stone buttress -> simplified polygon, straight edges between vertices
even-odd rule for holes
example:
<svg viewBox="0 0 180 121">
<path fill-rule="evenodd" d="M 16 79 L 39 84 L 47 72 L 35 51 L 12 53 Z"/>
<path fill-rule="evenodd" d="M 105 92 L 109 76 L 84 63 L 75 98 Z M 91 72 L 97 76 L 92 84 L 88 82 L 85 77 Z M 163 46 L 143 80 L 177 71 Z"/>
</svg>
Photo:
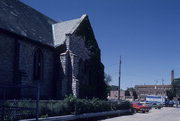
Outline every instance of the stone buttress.
<svg viewBox="0 0 180 121">
<path fill-rule="evenodd" d="M 78 90 L 79 92 L 79 80 L 77 79 L 78 71 L 78 64 L 79 60 L 77 55 L 76 55 L 71 51 L 69 45 L 70 47 L 71 38 L 71 34 L 66 34 L 66 42 L 65 40 L 66 47 L 67 49 L 65 53 L 60 54 L 60 60 L 62 65 L 64 76 L 62 80 L 62 96 L 64 97 L 66 95 L 72 94 L 77 97 L 78 97 L 79 93 Z"/>
</svg>

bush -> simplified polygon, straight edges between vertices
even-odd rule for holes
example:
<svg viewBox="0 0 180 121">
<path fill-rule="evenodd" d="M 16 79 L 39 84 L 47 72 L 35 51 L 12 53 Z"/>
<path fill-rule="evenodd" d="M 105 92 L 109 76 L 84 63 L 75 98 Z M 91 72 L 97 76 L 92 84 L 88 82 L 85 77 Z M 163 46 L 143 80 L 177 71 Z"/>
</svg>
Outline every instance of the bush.
<svg viewBox="0 0 180 121">
<path fill-rule="evenodd" d="M 131 108 L 131 104 L 127 101 L 121 102 L 119 105 L 118 102 L 112 102 L 105 100 L 101 100 L 97 98 L 89 99 L 78 99 L 75 97 L 71 95 L 62 100 L 40 100 L 39 108 L 40 116 L 40 117 L 57 116 L 64 115 L 77 114 L 90 113 L 97 112 L 112 111 L 124 109 L 129 109 Z M 17 106 L 22 107 L 35 107 L 36 105 L 36 101 L 26 100 L 24 101 L 15 101 L 17 102 Z M 22 113 L 26 114 L 28 113 L 32 116 L 33 112 L 35 115 L 35 112 L 31 111 L 23 111 Z M 11 105 L 12 101 L 8 102 L 8 105 Z M 23 116 L 23 118 L 27 118 L 25 117 Z M 30 118 L 29 115 L 28 118 Z M 33 118 L 35 117 L 30 117 Z"/>
</svg>

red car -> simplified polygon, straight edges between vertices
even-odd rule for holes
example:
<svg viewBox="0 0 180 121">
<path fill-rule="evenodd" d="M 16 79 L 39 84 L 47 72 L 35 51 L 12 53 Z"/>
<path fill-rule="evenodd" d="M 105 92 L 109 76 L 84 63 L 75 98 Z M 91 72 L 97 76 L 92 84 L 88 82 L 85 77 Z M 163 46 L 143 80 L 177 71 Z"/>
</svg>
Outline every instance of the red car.
<svg viewBox="0 0 180 121">
<path fill-rule="evenodd" d="M 139 103 L 135 102 L 137 103 L 132 103 L 133 105 L 133 109 L 135 113 L 140 111 L 141 112 L 146 113 L 144 112 L 149 112 L 149 111 L 151 108 L 147 106 L 145 106 L 140 103 Z"/>
</svg>

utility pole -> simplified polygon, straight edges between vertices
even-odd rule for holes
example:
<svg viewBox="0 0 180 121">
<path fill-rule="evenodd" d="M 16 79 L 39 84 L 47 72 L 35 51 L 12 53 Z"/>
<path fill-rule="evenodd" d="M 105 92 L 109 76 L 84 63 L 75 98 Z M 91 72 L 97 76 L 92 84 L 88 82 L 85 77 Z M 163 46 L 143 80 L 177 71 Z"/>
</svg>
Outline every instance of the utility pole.
<svg viewBox="0 0 180 121">
<path fill-rule="evenodd" d="M 118 99 L 120 102 L 120 88 L 121 76 L 121 62 L 122 64 L 121 60 L 121 56 L 120 55 L 119 68 L 119 84 L 118 95 Z"/>
<path fill-rule="evenodd" d="M 164 83 L 164 79 L 162 77 L 162 81 L 163 91 L 163 96 L 167 95 L 166 94 Z"/>
<path fill-rule="evenodd" d="M 162 85 L 164 85 L 164 79 L 162 77 Z"/>
<path fill-rule="evenodd" d="M 157 95 L 157 87 L 158 81 L 156 81 L 155 86 L 155 95 Z"/>
</svg>

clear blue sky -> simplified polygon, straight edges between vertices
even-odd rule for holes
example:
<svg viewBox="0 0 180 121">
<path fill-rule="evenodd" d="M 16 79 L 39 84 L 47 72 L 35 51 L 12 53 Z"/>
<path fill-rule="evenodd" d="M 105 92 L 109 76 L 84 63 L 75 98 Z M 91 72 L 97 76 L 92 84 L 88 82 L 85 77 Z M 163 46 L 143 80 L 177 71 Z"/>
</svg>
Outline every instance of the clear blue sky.
<svg viewBox="0 0 180 121">
<path fill-rule="evenodd" d="M 155 84 L 156 79 L 161 85 L 161 81 L 163 77 L 165 85 L 170 83 L 170 73 L 171 69 L 175 69 L 175 77 L 180 77 L 180 0 L 20 0 L 48 16 L 54 19 L 59 21 L 63 21 L 71 19 L 78 18 L 83 14 L 88 14 L 97 40 L 101 50 L 102 61 L 105 66 L 105 71 L 112 76 L 112 80 L 111 84 L 118 85 L 118 68 L 119 56 L 122 55 L 122 80 L 121 87 L 124 89 L 139 84 Z"/>
</svg>

